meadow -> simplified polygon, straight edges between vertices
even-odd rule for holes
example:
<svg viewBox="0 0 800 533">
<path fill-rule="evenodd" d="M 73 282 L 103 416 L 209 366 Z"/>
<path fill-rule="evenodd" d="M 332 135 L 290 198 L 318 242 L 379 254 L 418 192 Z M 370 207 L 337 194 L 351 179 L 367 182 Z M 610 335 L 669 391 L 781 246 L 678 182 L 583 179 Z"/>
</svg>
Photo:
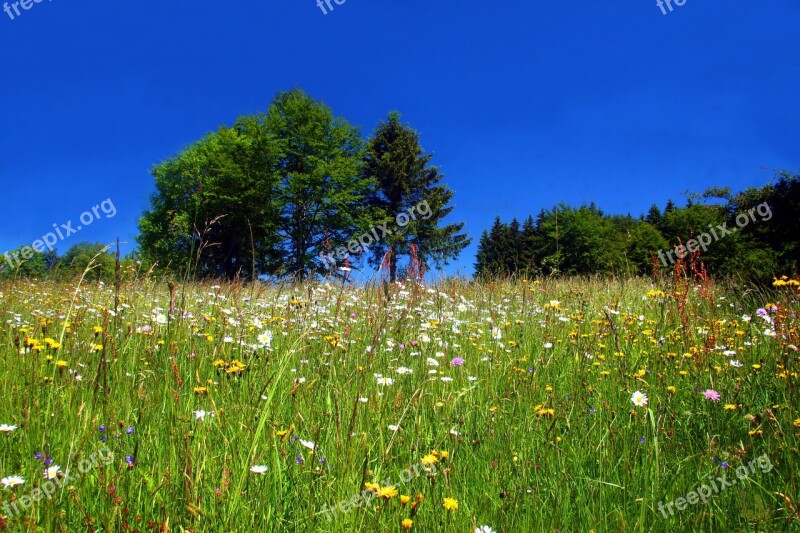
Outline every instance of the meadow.
<svg viewBox="0 0 800 533">
<path fill-rule="evenodd" d="M 784 279 L 767 289 L 680 279 L 550 279 L 476 283 L 448 279 L 432 285 L 378 283 L 359 286 L 324 281 L 299 284 L 173 283 L 141 274 L 116 286 L 94 282 L 11 281 L 0 284 L 0 311 L 3 317 L 0 369 L 0 531 L 496 531 L 800 531 L 800 436 L 798 282 Z"/>
</svg>

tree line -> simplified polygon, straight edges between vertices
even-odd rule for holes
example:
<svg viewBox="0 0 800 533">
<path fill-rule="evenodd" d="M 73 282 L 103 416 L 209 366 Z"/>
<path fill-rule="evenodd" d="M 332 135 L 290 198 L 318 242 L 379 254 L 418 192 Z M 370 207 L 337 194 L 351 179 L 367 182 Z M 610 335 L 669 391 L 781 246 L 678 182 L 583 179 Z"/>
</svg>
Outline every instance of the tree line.
<svg viewBox="0 0 800 533">
<path fill-rule="evenodd" d="M 265 112 L 238 118 L 232 126 L 223 126 L 152 169 L 156 190 L 139 222 L 138 248 L 123 261 L 122 272 L 135 272 L 143 265 L 183 279 L 223 278 L 254 279 L 266 277 L 303 279 L 320 275 L 346 276 L 351 268 L 365 265 L 384 269 L 392 282 L 406 274 L 409 267 L 418 274 L 433 267 L 443 268 L 472 241 L 463 231 L 464 223 L 445 223 L 443 219 L 451 213 L 453 192 L 441 182 L 444 177 L 421 146 L 420 135 L 392 111 L 366 141 L 358 129 L 300 89 L 279 93 Z M 0 264 L 1 277 L 78 276 L 95 259 L 89 276 L 113 280 L 116 262 L 101 244 L 78 243 L 61 258 L 54 252 L 27 251 L 23 264 Z"/>
<path fill-rule="evenodd" d="M 742 275 L 760 279 L 797 272 L 800 264 L 800 176 L 786 171 L 778 173 L 769 184 L 734 194 L 727 188 L 716 188 L 688 195 L 686 206 L 680 207 L 670 200 L 662 210 L 656 205 L 638 218 L 606 214 L 593 203 L 574 207 L 562 203 L 520 222 L 515 219 L 507 224 L 496 218 L 492 227 L 481 234 L 475 266 L 478 277 L 521 275 L 529 276 L 558 274 L 571 275 L 602 274 L 643 275 L 674 268 L 689 261 L 702 262 L 708 273 L 718 275 Z"/>
<path fill-rule="evenodd" d="M 376 268 L 384 265 L 392 282 L 402 273 L 401 257 L 421 269 L 444 266 L 470 243 L 461 223 L 444 224 L 442 219 L 451 213 L 453 192 L 440 182 L 444 177 L 421 147 L 418 133 L 401 122 L 399 113 L 390 113 L 366 142 L 357 129 L 300 89 L 279 93 L 266 112 L 238 119 L 232 127 L 223 127 L 153 169 L 156 191 L 139 224 L 140 258 L 157 263 L 163 268 L 197 277 L 225 278 L 292 277 L 299 279 L 345 271 L 355 264 L 366 263 Z M 400 228 L 342 258 L 342 254 L 354 237 L 394 223 L 422 203 L 431 211 L 427 217 L 414 217 Z"/>
</svg>

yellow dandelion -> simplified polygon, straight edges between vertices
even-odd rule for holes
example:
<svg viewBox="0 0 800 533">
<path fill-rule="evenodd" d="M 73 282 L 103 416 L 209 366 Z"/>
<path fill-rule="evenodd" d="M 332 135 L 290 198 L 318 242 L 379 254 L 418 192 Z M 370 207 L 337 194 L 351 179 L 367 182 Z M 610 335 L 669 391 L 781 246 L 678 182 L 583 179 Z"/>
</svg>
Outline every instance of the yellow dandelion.
<svg viewBox="0 0 800 533">
<path fill-rule="evenodd" d="M 400 497 L 400 501 L 402 505 L 406 505 L 411 499 L 411 497 L 407 495 L 401 495 Z"/>
<path fill-rule="evenodd" d="M 401 525 L 403 529 L 411 529 L 413 526 L 413 521 L 407 518 L 402 520 Z"/>
<path fill-rule="evenodd" d="M 384 486 L 379 489 L 378 497 L 389 499 L 396 497 L 400 492 L 393 486 Z"/>
<path fill-rule="evenodd" d="M 421 462 L 424 466 L 429 467 L 433 465 L 438 462 L 438 460 L 435 455 L 429 454 L 421 458 Z"/>
<path fill-rule="evenodd" d="M 727 404 L 724 406 L 724 410 L 736 410 L 737 408 L 737 406 L 733 404 Z"/>
<path fill-rule="evenodd" d="M 444 498 L 443 502 L 443 506 L 446 510 L 450 511 L 454 511 L 458 509 L 459 505 L 457 500 L 453 498 Z"/>
</svg>

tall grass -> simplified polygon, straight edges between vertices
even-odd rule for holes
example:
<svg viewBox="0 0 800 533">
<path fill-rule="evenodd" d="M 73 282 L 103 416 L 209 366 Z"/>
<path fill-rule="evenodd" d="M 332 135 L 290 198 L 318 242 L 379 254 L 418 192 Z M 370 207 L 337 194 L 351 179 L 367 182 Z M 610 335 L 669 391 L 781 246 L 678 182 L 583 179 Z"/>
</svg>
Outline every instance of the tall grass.
<svg viewBox="0 0 800 533">
<path fill-rule="evenodd" d="M 6 530 L 77 531 L 397 531 L 408 518 L 419 531 L 468 531 L 485 524 L 497 531 L 789 531 L 798 529 L 798 439 L 799 427 L 797 293 L 792 287 L 771 293 L 726 286 L 679 284 L 656 288 L 649 280 L 545 280 L 476 284 L 450 280 L 434 286 L 255 285 L 190 283 L 177 288 L 147 276 L 114 286 L 18 281 L 1 286 L 0 311 L 6 320 L 0 338 L 0 422 L 19 427 L 0 435 L 0 477 L 23 476 L 26 483 L 0 490 L 0 511 L 42 485 L 46 457 L 70 472 L 70 480 L 54 494 L 1 521 Z M 674 500 L 766 453 L 774 469 L 756 472 L 704 502 L 665 516 L 658 507 Z M 329 509 L 388 479 L 398 491 L 346 511 Z M 77 474 L 77 465 L 106 445 L 114 459 Z M 402 474 L 431 454 L 437 462 L 411 479 Z M 630 396 L 639 389 L 650 398 L 647 407 L 634 407 Z M 769 303 L 778 304 L 769 324 L 755 312 Z M 445 510 L 444 497 L 458 500 L 458 510 Z M 721 401 L 706 400 L 705 389 L 718 390 Z M 263 475 L 250 470 L 255 464 L 268 467 Z M 382 386 L 376 374 L 393 381 Z"/>
</svg>

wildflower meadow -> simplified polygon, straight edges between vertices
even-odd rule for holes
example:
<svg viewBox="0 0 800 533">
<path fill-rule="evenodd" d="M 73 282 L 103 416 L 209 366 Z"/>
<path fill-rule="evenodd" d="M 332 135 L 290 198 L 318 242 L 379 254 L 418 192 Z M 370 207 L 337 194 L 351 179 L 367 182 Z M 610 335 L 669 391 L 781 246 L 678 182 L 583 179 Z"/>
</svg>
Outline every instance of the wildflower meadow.
<svg viewBox="0 0 800 533">
<path fill-rule="evenodd" d="M 549 279 L 475 283 L 450 279 L 434 283 L 361 284 L 321 281 L 291 284 L 171 284 L 142 273 L 112 285 L 95 282 L 6 281 L 0 288 L 3 392 L 0 396 L 0 529 L 10 531 L 644 531 L 797 531 L 800 526 L 798 355 L 798 282 L 785 278 L 762 290 L 705 280 Z"/>
</svg>

